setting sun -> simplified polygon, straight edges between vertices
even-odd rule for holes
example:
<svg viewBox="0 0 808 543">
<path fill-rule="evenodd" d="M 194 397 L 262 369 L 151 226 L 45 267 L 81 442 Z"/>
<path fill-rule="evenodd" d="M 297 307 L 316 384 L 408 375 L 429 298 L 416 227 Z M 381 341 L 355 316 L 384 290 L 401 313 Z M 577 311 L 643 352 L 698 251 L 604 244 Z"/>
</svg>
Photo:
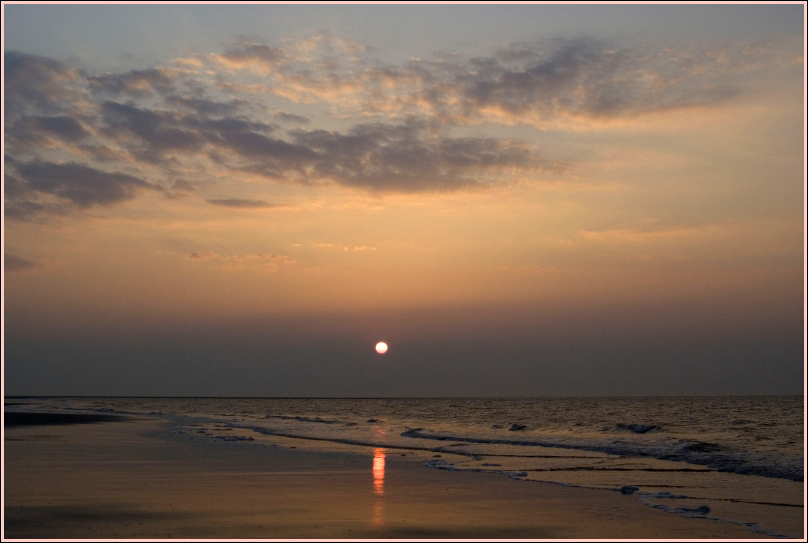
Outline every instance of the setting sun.
<svg viewBox="0 0 808 543">
<path fill-rule="evenodd" d="M 383 354 L 387 352 L 388 348 L 387 344 L 384 342 L 380 342 L 376 344 L 375 349 L 379 354 Z"/>
</svg>

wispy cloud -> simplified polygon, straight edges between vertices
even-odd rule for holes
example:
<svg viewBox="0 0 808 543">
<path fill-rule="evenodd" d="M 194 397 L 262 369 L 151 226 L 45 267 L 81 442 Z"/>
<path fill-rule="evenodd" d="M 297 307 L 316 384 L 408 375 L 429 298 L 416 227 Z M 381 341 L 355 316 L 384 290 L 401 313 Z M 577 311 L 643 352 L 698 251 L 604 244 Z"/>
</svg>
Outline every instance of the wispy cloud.
<svg viewBox="0 0 808 543">
<path fill-rule="evenodd" d="M 702 237 L 708 235 L 713 236 L 737 232 L 737 228 L 731 224 L 719 223 L 710 223 L 712 224 L 694 225 L 650 225 L 643 228 L 629 228 L 581 231 L 580 236 L 589 241 L 612 243 L 640 243 L 690 237 Z"/>
<path fill-rule="evenodd" d="M 235 208 L 266 208 L 277 207 L 278 205 L 261 200 L 239 199 L 211 199 L 206 202 L 219 206 Z"/>
<path fill-rule="evenodd" d="M 6 254 L 4 256 L 4 268 L 5 272 L 20 272 L 40 268 L 42 264 Z"/>
<path fill-rule="evenodd" d="M 267 271 L 275 271 L 285 265 L 294 264 L 295 260 L 287 255 L 269 254 L 259 254 L 250 254 L 234 255 L 227 258 L 226 263 L 233 267 L 241 269 L 241 268 L 255 266 Z"/>
<path fill-rule="evenodd" d="M 85 79 L 89 84 L 90 89 L 94 92 L 116 96 L 125 95 L 139 97 L 156 92 L 164 94 L 174 91 L 174 82 L 178 74 L 172 70 L 162 67 L 143 70 L 132 70 L 127 72 L 115 74 L 104 74 L 97 76 L 89 76 Z"/>
<path fill-rule="evenodd" d="M 198 252 L 193 252 L 188 255 L 189 258 L 197 260 L 202 260 L 214 258 L 218 257 L 219 255 L 215 253 L 211 252 L 200 253 Z"/>
<path fill-rule="evenodd" d="M 207 57 L 222 66 L 232 70 L 248 69 L 255 72 L 265 74 L 276 68 L 289 62 L 289 58 L 285 49 L 239 39 L 233 46 L 222 53 L 212 53 Z"/>
<path fill-rule="evenodd" d="M 215 262 L 224 267 L 230 269 L 258 269 L 264 271 L 273 272 L 278 270 L 282 266 L 294 264 L 296 260 L 286 255 L 254 253 L 223 255 L 212 252 L 194 252 L 187 255 L 188 258 L 198 261 L 210 261 Z"/>
<path fill-rule="evenodd" d="M 372 251 L 376 251 L 378 247 L 364 245 L 360 246 L 353 246 L 343 245 L 331 243 L 317 243 L 313 246 L 318 249 L 329 251 L 354 252 Z"/>
</svg>

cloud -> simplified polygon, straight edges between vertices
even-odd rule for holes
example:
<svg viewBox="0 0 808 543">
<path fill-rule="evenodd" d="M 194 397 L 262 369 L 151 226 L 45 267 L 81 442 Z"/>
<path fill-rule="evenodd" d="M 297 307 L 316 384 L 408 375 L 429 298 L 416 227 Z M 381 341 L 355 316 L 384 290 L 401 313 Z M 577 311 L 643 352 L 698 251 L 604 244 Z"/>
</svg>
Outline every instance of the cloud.
<svg viewBox="0 0 808 543">
<path fill-rule="evenodd" d="M 101 105 L 105 132 L 125 146 L 136 158 L 154 163 L 160 162 L 167 153 L 196 153 L 206 144 L 233 148 L 241 154 L 248 155 L 268 150 L 272 141 L 277 141 L 278 153 L 282 155 L 288 150 L 288 144 L 279 140 L 270 140 L 264 134 L 273 132 L 277 127 L 273 124 L 250 121 L 240 118 L 211 118 L 204 114 L 192 115 L 177 111 L 140 108 L 133 105 L 107 101 Z M 199 113 L 200 104 L 196 104 Z"/>
<path fill-rule="evenodd" d="M 52 59 L 13 51 L 5 51 L 4 56 L 4 102 L 6 119 L 27 111 L 32 106 L 44 111 L 64 111 L 69 109 L 70 99 L 75 98 L 75 92 L 68 86 L 79 79 L 79 73 L 76 69 Z"/>
<path fill-rule="evenodd" d="M 247 173 L 274 181 L 310 185 L 327 183 L 374 192 L 430 193 L 483 188 L 570 170 L 571 165 L 519 140 L 502 136 L 510 125 L 530 122 L 540 127 L 593 126 L 602 120 L 623 119 L 689 107 L 716 105 L 740 93 L 748 76 L 786 65 L 769 62 L 785 49 L 774 44 L 752 49 L 746 44 L 708 47 L 693 45 L 677 49 L 587 38 L 546 40 L 511 44 L 472 59 L 453 54 L 387 65 L 367 57 L 370 51 L 353 42 L 323 36 L 276 46 L 240 39 L 220 54 L 201 54 L 168 68 L 157 66 L 117 73 L 90 74 L 58 60 L 6 51 L 6 152 L 18 165 L 5 178 L 7 217 L 26 217 L 123 202 L 151 186 L 142 179 L 156 179 L 161 187 L 171 187 L 177 178 L 193 178 L 198 189 Z M 279 96 L 302 102 L 319 101 L 343 127 L 347 118 L 369 119 L 338 130 L 275 108 Z M 246 208 L 272 206 L 261 200 L 207 197 L 212 205 Z M 499 123 L 498 137 L 470 137 L 463 127 L 474 124 L 481 135 L 487 122 Z M 222 67 L 256 72 L 260 76 L 217 70 Z"/>
<path fill-rule="evenodd" d="M 26 183 L 22 180 L 6 171 L 4 177 L 4 189 L 3 194 L 5 198 L 16 198 L 24 195 L 28 190 Z"/>
<path fill-rule="evenodd" d="M 233 269 L 245 269 L 250 268 L 272 272 L 276 271 L 282 266 L 296 263 L 294 259 L 286 255 L 254 253 L 230 255 L 222 255 L 211 252 L 200 253 L 194 252 L 186 256 L 194 260 L 207 260 L 216 261 L 226 268 Z"/>
<path fill-rule="evenodd" d="M 239 40 L 234 47 L 227 50 L 221 54 L 211 54 L 209 57 L 219 64 L 232 70 L 248 69 L 258 73 L 266 73 L 286 63 L 289 59 L 287 53 L 284 49 L 263 44 L 244 40 Z"/>
<path fill-rule="evenodd" d="M 41 264 L 6 254 L 4 254 L 4 270 L 6 273 L 13 272 L 17 272 L 34 269 L 41 267 Z"/>
<path fill-rule="evenodd" d="M 219 256 L 218 254 L 212 252 L 208 252 L 204 253 L 193 252 L 188 255 L 189 258 L 198 260 L 202 260 L 206 259 L 215 258 Z"/>
<path fill-rule="evenodd" d="M 529 110 L 547 115 L 553 114 L 557 110 L 597 113 L 619 110 L 627 105 L 631 98 L 624 87 L 627 81 L 623 80 L 618 86 L 613 83 L 625 60 L 625 52 L 605 49 L 602 44 L 589 40 L 577 40 L 572 42 L 564 42 L 547 52 L 521 48 L 518 54 L 500 53 L 499 58 L 515 61 L 515 65 L 501 62 L 495 57 L 472 59 L 471 63 L 476 69 L 456 77 L 451 83 L 463 100 L 465 107 L 476 109 L 495 106 L 516 114 Z"/>
<path fill-rule="evenodd" d="M 376 247 L 364 245 L 360 246 L 347 246 L 330 243 L 317 243 L 313 246 L 318 249 L 330 251 L 333 250 L 345 252 L 375 251 L 378 249 Z"/>
<path fill-rule="evenodd" d="M 278 270 L 282 266 L 293 264 L 297 261 L 287 255 L 267 254 L 244 254 L 242 255 L 235 255 L 225 258 L 226 267 L 241 269 L 248 267 L 256 267 L 265 271 L 273 272 Z"/>
<path fill-rule="evenodd" d="M 37 215 L 44 214 L 60 214 L 65 212 L 64 206 L 54 205 L 49 205 L 27 200 L 12 201 L 7 199 L 4 203 L 4 216 L 13 219 L 29 219 Z"/>
<path fill-rule="evenodd" d="M 264 90 L 297 102 L 310 103 L 318 101 L 330 103 L 351 114 L 428 114 L 452 123 L 482 122 L 486 120 L 548 124 L 558 120 L 593 121 L 623 118 L 669 110 L 718 104 L 740 93 L 743 88 L 733 75 L 767 68 L 761 58 L 749 59 L 748 44 L 718 47 L 660 48 L 653 45 L 580 38 L 543 40 L 511 44 L 484 56 L 466 59 L 456 55 L 433 59 L 414 59 L 402 65 L 385 65 L 355 59 L 354 53 L 335 56 L 339 49 L 331 46 L 329 56 L 313 57 L 309 63 L 292 63 L 296 53 L 290 47 L 283 67 L 267 73 L 272 83 Z"/>
<path fill-rule="evenodd" d="M 39 212 L 51 211 L 55 212 L 67 206 L 81 208 L 110 205 L 132 199 L 142 190 L 157 188 L 141 179 L 125 174 L 107 172 L 75 163 L 60 164 L 48 162 L 29 162 L 25 163 L 12 163 L 18 177 L 6 175 L 6 185 L 11 187 L 11 198 L 7 201 L 6 216 L 23 217 Z"/>
<path fill-rule="evenodd" d="M 171 70 L 163 68 L 153 68 L 144 70 L 132 70 L 127 72 L 115 74 L 105 74 L 98 76 L 88 76 L 86 79 L 92 91 L 114 95 L 119 95 L 123 94 L 136 97 L 142 96 L 157 92 L 165 94 L 174 90 L 174 80 L 177 74 Z"/>
<path fill-rule="evenodd" d="M 288 142 L 282 139 L 270 137 L 253 131 L 245 130 L 228 130 L 219 132 L 219 140 L 215 142 L 234 151 L 243 157 L 248 158 L 261 159 L 267 168 L 279 172 L 297 169 L 302 165 L 316 159 L 317 155 L 309 147 Z"/>
<path fill-rule="evenodd" d="M 277 125 L 232 117 L 215 118 L 199 113 L 151 109 L 109 101 L 101 103 L 101 124 L 95 128 L 127 150 L 135 160 L 168 167 L 174 158 L 206 156 L 225 168 L 252 172 L 273 179 L 305 184 L 328 181 L 342 185 L 375 191 L 418 192 L 448 191 L 468 187 L 482 187 L 497 182 L 497 175 L 516 172 L 531 173 L 563 170 L 567 165 L 540 157 L 525 145 L 515 140 L 487 138 L 450 138 L 435 134 L 432 123 L 416 118 L 400 124 L 372 123 L 357 124 L 346 132 L 295 129 L 283 134 Z M 257 207 L 257 203 L 221 199 L 210 203 L 234 207 Z M 69 124 L 66 119 L 60 125 L 66 131 Z"/>
<path fill-rule="evenodd" d="M 238 199 L 210 199 L 206 202 L 219 206 L 237 208 L 262 208 L 277 207 L 277 204 L 273 204 L 265 201 L 260 200 Z"/>
<path fill-rule="evenodd" d="M 185 97 L 178 95 L 171 95 L 164 97 L 167 105 L 178 106 L 184 109 L 189 110 L 202 115 L 229 115 L 234 113 L 238 110 L 245 108 L 250 103 L 244 100 L 234 99 L 227 102 L 223 102 L 201 98 L 189 97 Z"/>
<path fill-rule="evenodd" d="M 361 60 L 357 55 L 365 51 L 365 46 L 353 40 L 318 35 L 300 40 L 285 40 L 282 46 L 274 46 L 254 41 L 244 37 L 234 40 L 233 45 L 222 53 L 214 53 L 204 56 L 216 65 L 232 71 L 247 70 L 264 75 L 277 75 L 291 68 L 307 70 L 315 66 L 322 69 L 335 70 L 340 68 L 344 62 L 357 63 Z"/>
<path fill-rule="evenodd" d="M 580 231 L 579 233 L 584 239 L 597 242 L 618 243 L 640 243 L 689 237 L 711 237 L 720 236 L 735 232 L 735 228 L 732 224 L 724 223 L 711 223 L 696 225 L 669 225 L 659 224 L 655 221 L 648 221 L 644 228 L 632 228 Z"/>
<path fill-rule="evenodd" d="M 31 116 L 18 119 L 6 130 L 6 137 L 14 141 L 8 141 L 13 145 L 29 145 L 33 143 L 40 144 L 46 143 L 48 139 L 53 138 L 66 142 L 75 142 L 88 137 L 89 133 L 80 122 L 71 116 Z"/>
<path fill-rule="evenodd" d="M 441 127 L 428 119 L 415 117 L 395 124 L 381 122 L 356 124 L 346 132 L 294 129 L 284 133 L 278 125 L 227 115 L 242 104 L 237 101 L 226 103 L 200 99 L 191 99 L 170 95 L 165 101 L 175 109 L 154 109 L 110 101 L 101 102 L 101 125 L 96 128 L 128 151 L 135 160 L 166 166 L 178 157 L 206 156 L 221 167 L 255 173 L 271 179 L 304 184 L 328 182 L 380 192 L 434 192 L 486 186 L 497 181 L 496 177 L 507 172 L 533 173 L 563 170 L 567 165 L 541 157 L 522 143 L 511 139 L 479 138 L 451 138 L 434 133 Z M 270 115 L 286 120 L 303 121 L 300 117 L 275 111 Z M 240 204 L 229 202 L 232 207 Z"/>
<path fill-rule="evenodd" d="M 248 131 L 235 131 L 223 134 L 217 145 L 229 149 L 248 162 L 237 167 L 268 177 L 299 183 L 328 180 L 344 186 L 363 188 L 375 191 L 415 192 L 444 191 L 474 186 L 486 186 L 494 181 L 498 173 L 560 171 L 568 166 L 560 162 L 543 159 L 519 141 L 488 138 L 450 138 L 430 135 L 424 124 L 395 124 L 374 123 L 356 125 L 345 133 L 321 130 L 294 130 L 289 133 L 290 141 Z"/>
<path fill-rule="evenodd" d="M 204 141 L 199 134 L 193 131 L 184 129 L 178 121 L 181 117 L 178 113 L 163 111 L 155 111 L 108 101 L 101 104 L 102 113 L 106 126 L 107 133 L 114 136 L 121 136 L 124 143 L 134 135 L 147 145 L 146 152 L 136 148 L 129 149 L 142 158 L 151 161 L 158 161 L 160 156 L 171 150 L 197 150 Z"/>
<path fill-rule="evenodd" d="M 474 58 L 464 62 L 450 60 L 442 64 L 414 62 L 405 70 L 422 81 L 430 80 L 408 102 L 420 104 L 434 112 L 454 118 L 498 118 L 518 122 L 548 123 L 558 119 L 594 120 L 635 116 L 653 112 L 720 103 L 740 92 L 740 87 L 726 75 L 729 70 L 720 56 L 707 51 L 694 55 L 686 51 L 616 44 L 590 38 L 571 40 L 557 39 L 509 45 L 490 56 Z"/>
<path fill-rule="evenodd" d="M 356 125 L 345 134 L 320 130 L 293 132 L 294 141 L 316 153 L 317 159 L 310 164 L 307 170 L 312 175 L 331 179 L 341 185 L 365 188 L 377 191 L 415 192 L 422 191 L 444 191 L 473 186 L 486 186 L 499 171 L 553 171 L 563 169 L 565 164 L 542 159 L 519 141 L 488 138 L 453 138 L 431 136 L 423 125 L 413 124 L 391 125 L 377 123 Z"/>
<path fill-rule="evenodd" d="M 282 112 L 277 112 L 273 114 L 274 118 L 280 121 L 285 122 L 300 124 L 308 124 L 312 121 L 306 117 L 298 115 L 293 114 L 289 114 Z"/>
</svg>

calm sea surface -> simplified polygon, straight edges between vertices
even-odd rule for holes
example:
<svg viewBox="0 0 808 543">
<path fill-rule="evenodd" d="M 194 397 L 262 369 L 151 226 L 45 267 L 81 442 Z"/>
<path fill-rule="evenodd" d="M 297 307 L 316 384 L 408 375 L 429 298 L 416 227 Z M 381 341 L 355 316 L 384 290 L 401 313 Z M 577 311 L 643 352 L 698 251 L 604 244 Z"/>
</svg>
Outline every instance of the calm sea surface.
<svg viewBox="0 0 808 543">
<path fill-rule="evenodd" d="M 635 495 L 647 505 L 685 516 L 704 517 L 746 525 L 750 530 L 773 536 L 788 535 L 768 527 L 766 520 L 788 508 L 803 507 L 804 486 L 804 400 L 802 396 L 778 397 L 533 398 L 399 399 L 146 398 L 7 398 L 7 409 L 32 409 L 107 412 L 160 415 L 169 421 L 172 433 L 190 438 L 247 441 L 270 446 L 399 457 L 421 462 L 434 469 L 495 471 L 516 479 L 617 490 Z"/>
</svg>

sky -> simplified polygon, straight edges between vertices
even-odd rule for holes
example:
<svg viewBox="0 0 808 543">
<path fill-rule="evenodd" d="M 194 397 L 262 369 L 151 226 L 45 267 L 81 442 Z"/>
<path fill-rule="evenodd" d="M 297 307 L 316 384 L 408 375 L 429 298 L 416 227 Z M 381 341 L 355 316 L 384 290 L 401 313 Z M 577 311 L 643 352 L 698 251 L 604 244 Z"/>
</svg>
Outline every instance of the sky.
<svg viewBox="0 0 808 543">
<path fill-rule="evenodd" d="M 397 396 L 616 396 L 803 394 L 804 383 L 805 231 L 805 4 L 387 5 L 252 4 L 248 5 L 33 5 L 4 3 L 3 382 L 5 395 L 374 397 Z M 375 353 L 376 341 L 387 341 L 389 352 Z"/>
</svg>

